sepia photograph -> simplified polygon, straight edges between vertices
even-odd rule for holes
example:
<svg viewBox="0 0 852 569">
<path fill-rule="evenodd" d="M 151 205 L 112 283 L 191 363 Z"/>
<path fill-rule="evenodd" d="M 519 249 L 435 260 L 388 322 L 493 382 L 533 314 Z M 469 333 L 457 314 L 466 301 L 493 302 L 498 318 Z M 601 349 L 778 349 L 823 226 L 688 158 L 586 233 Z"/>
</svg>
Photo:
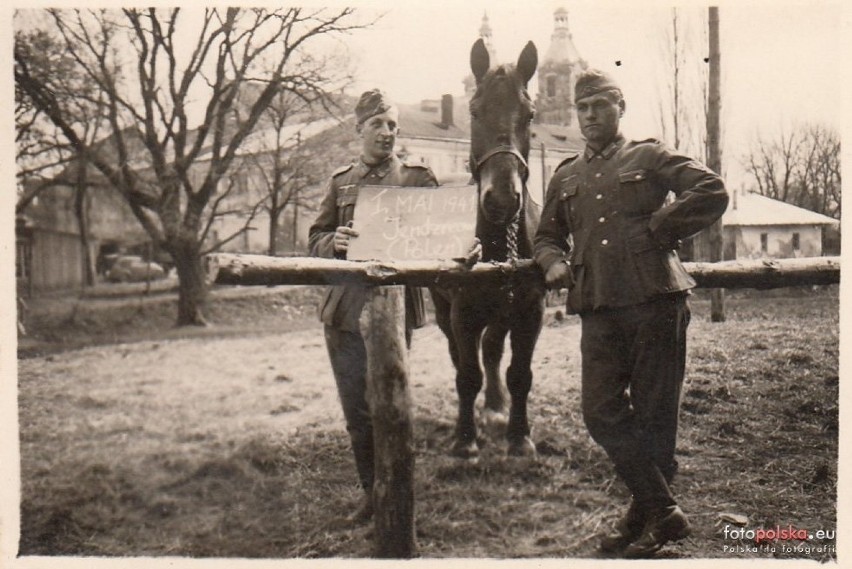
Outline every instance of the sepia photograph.
<svg viewBox="0 0 852 569">
<path fill-rule="evenodd" d="M 295 4 L 12 3 L 3 10 L 3 60 L 14 79 L 6 94 L 4 176 L 17 192 L 4 198 L 3 274 L 2 425 L 0 567 L 367 566 L 388 559 L 439 567 L 629 565 L 635 560 L 706 565 L 807 567 L 848 562 L 845 521 L 841 426 L 841 298 L 852 293 L 841 279 L 841 136 L 847 129 L 850 10 L 838 1 L 700 3 L 546 0 L 309 2 Z"/>
</svg>

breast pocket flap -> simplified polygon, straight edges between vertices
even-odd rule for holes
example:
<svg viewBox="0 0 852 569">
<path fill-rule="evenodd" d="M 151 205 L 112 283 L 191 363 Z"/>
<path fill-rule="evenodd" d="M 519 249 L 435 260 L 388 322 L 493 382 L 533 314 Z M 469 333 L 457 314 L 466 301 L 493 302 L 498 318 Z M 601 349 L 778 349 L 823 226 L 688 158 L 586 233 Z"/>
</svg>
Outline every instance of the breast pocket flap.
<svg viewBox="0 0 852 569">
<path fill-rule="evenodd" d="M 560 199 L 563 201 L 569 199 L 577 194 L 579 186 L 579 182 L 575 176 L 571 176 L 573 177 L 568 178 L 562 182 L 561 187 Z"/>
<path fill-rule="evenodd" d="M 633 170 L 625 172 L 618 173 L 618 179 L 620 183 L 634 183 L 646 181 L 648 174 L 647 170 L 641 169 L 637 170 Z"/>
</svg>

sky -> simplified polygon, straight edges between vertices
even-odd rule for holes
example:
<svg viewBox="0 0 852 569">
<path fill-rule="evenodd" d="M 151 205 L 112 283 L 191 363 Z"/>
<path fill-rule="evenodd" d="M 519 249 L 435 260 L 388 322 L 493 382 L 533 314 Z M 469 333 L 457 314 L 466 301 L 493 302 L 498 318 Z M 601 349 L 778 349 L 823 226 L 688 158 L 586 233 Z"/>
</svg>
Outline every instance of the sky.
<svg viewBox="0 0 852 569">
<path fill-rule="evenodd" d="M 430 0 L 304 0 L 300 2 L 320 6 L 354 5 L 365 22 L 382 15 L 373 26 L 342 37 L 338 46 L 348 51 L 357 73 L 353 93 L 377 86 L 399 102 L 416 103 L 423 99 L 438 99 L 444 94 L 463 95 L 463 78 L 469 74 L 469 49 L 478 37 L 483 15 L 488 14 L 498 61 L 514 62 L 527 41 L 535 42 L 541 60 L 549 47 L 556 8 L 566 7 L 574 44 L 588 64 L 608 71 L 621 83 L 628 106 L 621 128 L 628 138 L 665 137 L 659 120 L 661 95 L 668 91 L 671 73 L 665 67 L 673 2 L 645 0 L 641 3 L 618 0 Z M 844 10 L 842 0 L 732 0 L 719 2 L 721 47 L 723 172 L 731 187 L 739 188 L 751 181 L 742 168 L 743 157 L 758 134 L 768 138 L 798 123 L 817 122 L 842 130 L 842 101 L 850 96 L 843 67 L 849 67 L 846 55 L 852 52 L 852 9 Z M 706 4 L 688 0 L 679 0 L 682 34 L 691 46 L 687 75 L 706 67 Z M 699 97 L 692 99 L 696 122 L 703 122 Z M 534 76 L 530 89 L 535 94 L 538 80 Z"/>
<path fill-rule="evenodd" d="M 622 85 L 628 108 L 622 126 L 627 137 L 640 138 L 662 135 L 658 115 L 660 91 L 665 89 L 664 68 L 666 31 L 670 24 L 672 3 L 648 2 L 639 3 L 565 0 L 499 0 L 456 3 L 440 0 L 431 2 L 359 3 L 360 8 L 370 14 L 385 13 L 375 26 L 346 39 L 358 68 L 356 90 L 380 86 L 399 102 L 415 102 L 463 92 L 462 80 L 469 72 L 469 49 L 477 38 L 484 13 L 489 17 L 497 58 L 502 62 L 514 62 L 528 40 L 534 41 L 542 58 L 550 43 L 555 8 L 567 7 L 569 27 L 579 53 L 590 65 L 610 71 Z M 720 2 L 720 23 L 722 82 L 723 164 L 731 183 L 738 185 L 745 180 L 739 160 L 757 133 L 769 136 L 798 122 L 820 122 L 840 129 L 842 122 L 841 88 L 845 78 L 841 70 L 848 65 L 848 41 L 841 38 L 841 29 L 850 35 L 850 18 L 840 2 L 824 0 L 789 2 Z M 697 20 L 707 12 L 703 4 L 680 2 L 689 40 L 698 44 L 692 63 L 702 67 L 706 41 L 705 24 Z"/>
</svg>

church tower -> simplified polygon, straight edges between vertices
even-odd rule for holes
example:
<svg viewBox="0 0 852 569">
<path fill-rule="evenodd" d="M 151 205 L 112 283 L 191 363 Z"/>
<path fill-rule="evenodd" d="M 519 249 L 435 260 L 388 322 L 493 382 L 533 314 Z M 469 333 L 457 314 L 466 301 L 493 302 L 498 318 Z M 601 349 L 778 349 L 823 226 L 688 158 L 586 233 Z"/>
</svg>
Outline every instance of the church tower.
<svg viewBox="0 0 852 569">
<path fill-rule="evenodd" d="M 486 12 L 484 13 L 478 36 L 482 39 L 489 54 L 490 66 L 494 67 L 497 62 L 496 56 L 496 52 L 493 46 L 492 39 L 492 29 Z M 476 86 L 475 79 L 472 74 L 465 77 L 463 82 L 465 87 L 465 93 L 467 98 L 471 98 L 475 92 Z"/>
<path fill-rule="evenodd" d="M 544 124 L 571 125 L 574 119 L 575 107 L 573 90 L 577 75 L 588 67 L 586 61 L 581 58 L 574 44 L 568 25 L 568 11 L 564 8 L 558 8 L 554 14 L 554 30 L 549 48 L 538 69 L 538 80 L 539 90 L 536 99 L 536 121 Z"/>
</svg>

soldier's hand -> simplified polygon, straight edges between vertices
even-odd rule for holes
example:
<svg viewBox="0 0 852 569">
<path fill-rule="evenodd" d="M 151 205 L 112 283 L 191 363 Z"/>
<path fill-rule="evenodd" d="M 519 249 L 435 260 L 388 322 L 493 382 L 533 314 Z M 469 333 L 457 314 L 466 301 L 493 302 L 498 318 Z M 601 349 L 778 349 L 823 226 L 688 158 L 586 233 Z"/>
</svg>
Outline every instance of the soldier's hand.
<svg viewBox="0 0 852 569">
<path fill-rule="evenodd" d="M 482 259 L 482 248 L 481 241 L 476 237 L 474 242 L 464 259 L 464 263 L 466 267 L 470 268 Z"/>
<path fill-rule="evenodd" d="M 562 288 L 570 288 L 574 285 L 573 274 L 567 262 L 560 261 L 551 265 L 548 269 L 545 275 L 545 281 L 548 288 L 553 288 L 557 289 Z"/>
<path fill-rule="evenodd" d="M 359 235 L 359 232 L 348 226 L 340 226 L 336 228 L 333 240 L 334 248 L 335 252 L 344 253 L 348 251 L 348 248 L 351 237 L 355 237 Z"/>
</svg>

